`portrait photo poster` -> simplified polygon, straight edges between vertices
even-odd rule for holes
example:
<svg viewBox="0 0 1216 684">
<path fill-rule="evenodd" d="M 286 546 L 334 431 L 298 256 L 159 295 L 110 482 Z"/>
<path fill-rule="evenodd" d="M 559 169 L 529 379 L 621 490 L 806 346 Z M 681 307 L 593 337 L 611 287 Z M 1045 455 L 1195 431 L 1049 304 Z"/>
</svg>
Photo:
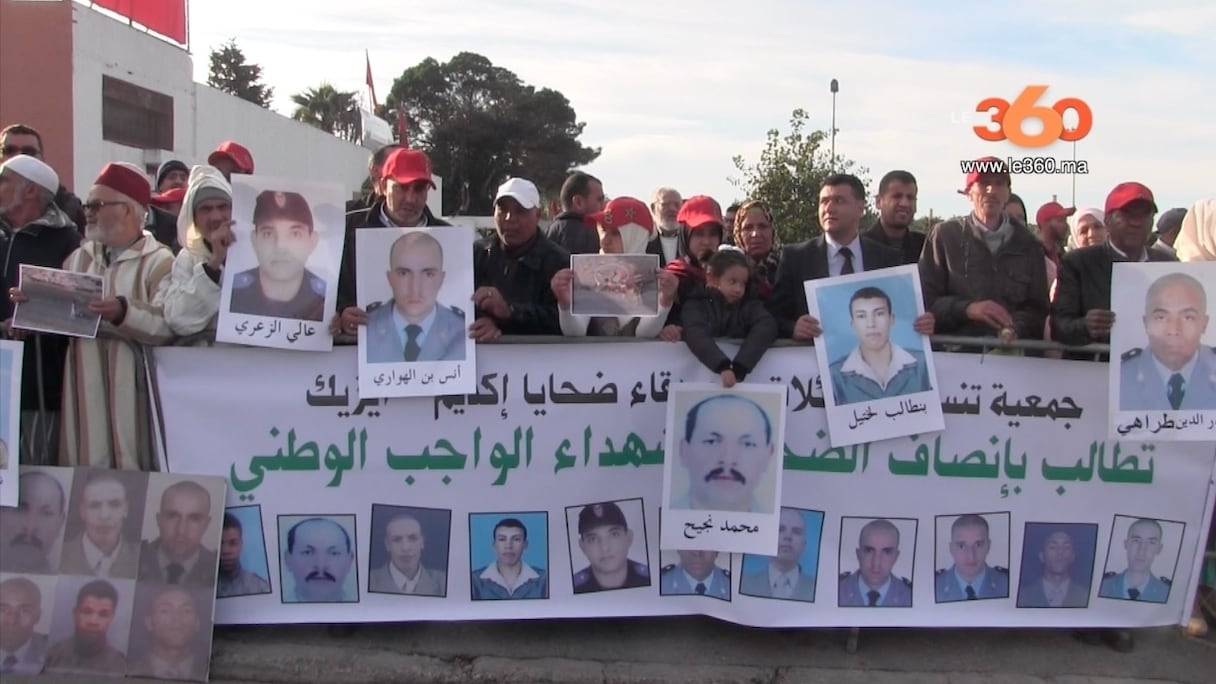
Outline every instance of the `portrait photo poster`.
<svg viewBox="0 0 1216 684">
<path fill-rule="evenodd" d="M 653 317 L 658 315 L 659 307 L 657 272 L 659 268 L 659 256 L 646 254 L 580 254 L 571 256 L 572 281 L 571 286 L 571 314 L 576 315 L 601 316 L 632 316 Z"/>
<path fill-rule="evenodd" d="M 105 296 L 103 276 L 23 264 L 19 267 L 19 286 L 22 293 L 28 300 L 15 306 L 11 323 L 12 327 L 31 331 L 53 333 L 76 337 L 96 338 L 100 323 L 100 315 L 88 311 L 88 304 Z"/>
<path fill-rule="evenodd" d="M 933 356 L 928 337 L 913 330 L 914 322 L 924 311 L 919 275 L 915 264 L 825 279 L 804 282 L 809 314 L 819 320 L 824 333 L 813 344 L 822 379 L 831 446 L 838 447 L 943 431 L 944 423 Z"/>
<path fill-rule="evenodd" d="M 340 184 L 310 182 L 252 175 L 235 175 L 232 182 L 232 216 L 235 241 L 229 248 L 223 272 L 216 342 L 305 351 L 330 351 L 334 345 L 328 327 L 335 310 L 339 272 L 345 235 L 344 192 Z"/>
<path fill-rule="evenodd" d="M 372 228 L 356 231 L 356 245 L 358 305 L 367 313 L 367 324 L 358 328 L 359 394 L 365 398 L 433 396 L 473 392 L 477 382 L 475 344 L 467 332 L 473 321 L 473 243 L 475 232 L 465 227 L 430 227 L 426 228 Z"/>
<path fill-rule="evenodd" d="M 667 408 L 662 513 L 661 550 L 704 550 L 772 556 L 777 554 L 783 464 L 787 385 L 739 383 L 729 390 L 716 383 L 680 383 L 670 387 Z"/>
<path fill-rule="evenodd" d="M 20 434 L 20 404 L 23 364 L 24 341 L 0 341 L 0 507 L 15 507 L 18 503 L 18 474 Z"/>
<path fill-rule="evenodd" d="M 1208 264 L 1168 262 L 1117 263 L 1112 267 L 1111 300 L 1115 318 L 1110 341 L 1110 439 L 1141 441 L 1210 441 L 1216 438 L 1216 340 L 1216 331 L 1209 326 L 1209 301 L 1216 296 L 1216 274 Z"/>
</svg>

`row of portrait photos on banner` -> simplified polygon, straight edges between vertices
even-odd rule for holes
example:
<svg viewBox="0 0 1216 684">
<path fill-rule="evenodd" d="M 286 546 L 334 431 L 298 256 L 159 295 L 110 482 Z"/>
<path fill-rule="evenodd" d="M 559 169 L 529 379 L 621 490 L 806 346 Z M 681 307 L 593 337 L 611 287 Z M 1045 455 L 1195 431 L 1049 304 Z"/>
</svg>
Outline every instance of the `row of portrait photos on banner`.
<svg viewBox="0 0 1216 684">
<path fill-rule="evenodd" d="M 173 533 L 199 540 L 199 534 L 179 530 L 206 528 L 193 569 L 175 586 L 155 570 L 157 540 L 145 541 L 141 557 L 94 573 L 75 564 L 89 525 L 100 526 L 103 510 L 91 511 L 95 499 L 118 501 L 117 491 L 93 494 L 94 481 L 114 490 L 109 478 L 71 483 L 71 470 L 28 467 L 22 471 L 60 481 L 77 497 L 67 510 L 68 530 L 55 538 L 53 515 L 31 523 L 30 532 L 49 548 L 63 546 L 58 566 L 27 564 L 22 572 L 6 566 L 0 591 L 5 607 L 42 596 L 40 604 L 27 609 L 29 633 L 50 629 L 52 645 L 82 629 L 83 616 L 70 610 L 83 586 L 100 580 L 118 591 L 108 610 L 121 624 L 110 633 L 114 667 L 119 668 L 123 649 L 158 641 L 157 602 L 180 598 L 176 623 L 163 630 L 202 649 L 210 633 L 195 626 L 209 624 L 212 595 L 224 598 L 277 594 L 281 603 L 360 603 L 364 593 L 474 600 L 549 599 L 554 592 L 560 595 L 646 588 L 661 595 L 702 595 L 730 602 L 732 595 L 817 603 L 826 589 L 838 607 L 913 607 L 915 582 L 932 582 L 934 603 L 1004 599 L 1019 608 L 1086 608 L 1095 599 L 1160 604 L 1168 601 L 1185 531 L 1185 523 L 1116 513 L 1110 523 L 1013 521 L 1010 511 L 937 515 L 927 535 L 918 518 L 843 516 L 833 522 L 823 511 L 781 507 L 777 555 L 731 554 L 706 550 L 661 551 L 654 559 L 645 504 L 640 498 L 568 506 L 559 527 L 551 527 L 549 511 L 472 512 L 467 515 L 468 567 L 449 568 L 454 520 L 453 510 L 373 503 L 366 524 L 355 513 L 282 515 L 264 521 L 260 505 L 228 507 L 222 516 L 218 586 L 215 573 L 216 554 L 206 543 L 220 540 L 216 516 L 176 518 L 193 504 L 195 517 L 204 513 L 202 496 L 185 489 L 196 501 L 176 502 L 173 490 L 149 481 L 148 497 L 124 505 L 132 515 L 112 517 L 125 546 L 141 511 L 160 528 L 160 545 Z M 551 576 L 552 554 L 565 545 L 571 571 L 559 581 Z M 839 524 L 839 542 L 829 560 L 822 557 L 826 525 Z M 932 538 L 933 567 L 927 571 L 915 567 L 916 550 Z M 30 507 L 53 503 L 48 481 L 30 497 Z M 53 646 L 46 662 L 73 663 Z M 269 558 L 266 540 L 273 533 L 280 558 Z M 175 478 L 175 482 L 198 482 L 211 489 L 213 478 Z M 5 537 L 5 552 L 29 543 Z M 560 529 L 561 542 L 549 539 L 553 529 Z M 370 535 L 361 543 L 359 529 Z"/>
<path fill-rule="evenodd" d="M 217 477 L 105 469 L 22 466 L 20 470 L 20 505 L 0 509 L 0 672 L 34 674 L 44 671 L 120 677 L 124 675 L 174 680 L 206 681 L 208 676 L 226 491 L 225 479 Z"/>
<path fill-rule="evenodd" d="M 449 395 L 476 391 L 476 350 L 467 332 L 474 319 L 473 229 L 464 227 L 362 229 L 355 235 L 357 304 L 369 314 L 367 324 L 358 328 L 358 384 L 361 397 L 376 398 Z M 217 341 L 244 345 L 318 351 L 333 349 L 328 324 L 335 306 L 345 231 L 341 186 L 239 175 L 233 181 L 233 217 L 238 241 L 229 253 L 222 284 Z M 843 446 L 945 429 L 929 339 L 912 328 L 925 308 L 916 264 L 804 283 L 808 309 L 826 331 L 813 350 L 820 368 L 832 445 Z M 1216 332 L 1207 329 L 1206 291 L 1216 285 L 1216 274 L 1198 264 L 1160 263 L 1116 263 L 1111 298 L 1119 322 L 1112 332 L 1110 437 L 1119 439 L 1204 441 L 1216 438 Z M 575 284 L 574 308 L 588 306 L 584 313 L 656 315 L 658 310 L 652 255 L 579 255 L 572 259 Z M 272 299 L 266 289 L 285 284 L 277 294 L 289 299 Z"/>
</svg>

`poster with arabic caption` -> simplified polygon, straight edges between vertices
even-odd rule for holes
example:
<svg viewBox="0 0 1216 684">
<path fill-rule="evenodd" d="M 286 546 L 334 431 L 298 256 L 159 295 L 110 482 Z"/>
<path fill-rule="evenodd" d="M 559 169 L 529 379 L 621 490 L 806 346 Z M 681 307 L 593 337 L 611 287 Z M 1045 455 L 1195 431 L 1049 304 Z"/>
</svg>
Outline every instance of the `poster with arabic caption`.
<svg viewBox="0 0 1216 684">
<path fill-rule="evenodd" d="M 571 256 L 572 284 L 571 313 L 575 315 L 600 316 L 658 316 L 659 307 L 657 272 L 659 268 L 658 255 L 636 254 L 584 254 Z"/>
<path fill-rule="evenodd" d="M 824 333 L 813 345 L 820 369 L 826 368 L 824 395 L 832 445 L 841 446 L 935 432 L 944 428 L 933 355 L 927 336 L 918 334 L 913 327 L 916 318 L 924 313 L 919 276 L 915 264 L 826 279 L 808 281 L 804 284 L 810 315 L 819 320 Z"/>
<path fill-rule="evenodd" d="M 667 421 L 664 470 L 662 548 L 673 550 L 711 550 L 729 553 L 776 554 L 777 548 L 784 447 L 786 389 L 785 385 L 740 383 L 728 390 L 717 383 L 681 383 L 671 388 L 667 399 Z"/>
<path fill-rule="evenodd" d="M 88 305 L 104 296 L 104 281 L 103 276 L 22 264 L 19 267 L 19 284 L 22 294 L 29 299 L 15 306 L 11 323 L 12 327 L 37 332 L 45 332 L 85 338 L 95 338 L 100 324 L 100 314 L 89 312 Z"/>
<path fill-rule="evenodd" d="M 232 217 L 236 242 L 229 247 L 222 275 L 221 296 L 216 341 L 243 345 L 309 351 L 330 351 L 334 343 L 327 327 L 334 312 L 345 228 L 343 190 L 339 184 L 307 182 L 253 175 L 236 175 L 232 184 Z"/>
<path fill-rule="evenodd" d="M 1169 262 L 1119 263 L 1113 265 L 1111 300 L 1115 315 L 1110 344 L 1110 434 L 1111 438 L 1159 441 L 1211 441 L 1216 439 L 1216 330 L 1210 323 L 1210 302 L 1216 300 L 1216 274 L 1210 264 Z"/>
<path fill-rule="evenodd" d="M 476 391 L 476 347 L 468 332 L 475 318 L 471 299 L 474 289 L 472 249 L 475 232 L 463 227 L 361 229 L 356 232 L 356 245 L 358 305 L 367 313 L 367 324 L 358 327 L 359 373 L 359 396 L 378 398 L 431 396 Z"/>
<path fill-rule="evenodd" d="M 20 401 L 21 393 L 24 341 L 0 341 L 0 507 L 18 505 L 18 481 L 17 472 L 20 450 Z"/>
<path fill-rule="evenodd" d="M 217 605 L 217 624 L 350 623 L 698 615 L 759 627 L 1131 627 L 1178 624 L 1189 611 L 1213 499 L 1211 444 L 1107 440 L 1107 368 L 1092 362 L 938 353 L 946 431 L 841 447 L 830 444 L 817 363 L 803 348 L 776 348 L 768 351 L 752 375 L 787 391 L 777 549 L 757 555 L 695 549 L 663 550 L 667 405 L 681 385 L 705 377 L 705 369 L 680 346 L 659 342 L 601 343 L 591 364 L 583 344 L 491 344 L 480 349 L 477 384 L 471 393 L 395 400 L 359 398 L 355 347 L 340 347 L 326 355 L 238 348 L 157 348 L 153 353 L 170 471 L 222 476 L 229 481 L 228 505 L 244 526 L 241 566 L 266 581 L 231 586 Z M 1162 549 L 1151 566 L 1153 576 L 1172 578 L 1164 603 L 1101 597 L 1102 574 L 1129 567 L 1127 518 L 1161 521 Z M 284 580 L 303 567 L 286 549 L 285 523 L 301 517 L 335 520 L 306 526 L 335 550 L 324 574 L 314 578 L 321 598 L 357 579 L 358 601 L 284 602 Z M 1089 586 L 1084 608 L 1052 610 L 1017 605 L 1042 577 L 1045 545 L 1060 529 L 1086 532 L 1072 538 L 1076 586 Z M 1005 593 L 997 576 L 1008 570 L 1008 597 L 938 602 L 937 570 L 946 578 L 956 564 L 964 580 L 982 573 L 997 589 L 973 587 L 982 598 Z M 405 543 L 391 553 L 385 538 L 421 538 L 421 554 Z M 902 605 L 871 611 L 863 580 L 881 594 L 876 605 Z M 989 543 L 979 544 L 975 515 L 987 521 Z M 884 590 L 888 577 L 910 587 L 910 595 Z M 879 519 L 894 522 L 900 539 L 881 534 Z M 944 597 L 966 592 L 957 580 L 940 588 Z M 351 554 L 344 553 L 350 515 L 354 517 Z M 860 559 L 884 549 L 886 561 L 869 564 Z"/>
</svg>

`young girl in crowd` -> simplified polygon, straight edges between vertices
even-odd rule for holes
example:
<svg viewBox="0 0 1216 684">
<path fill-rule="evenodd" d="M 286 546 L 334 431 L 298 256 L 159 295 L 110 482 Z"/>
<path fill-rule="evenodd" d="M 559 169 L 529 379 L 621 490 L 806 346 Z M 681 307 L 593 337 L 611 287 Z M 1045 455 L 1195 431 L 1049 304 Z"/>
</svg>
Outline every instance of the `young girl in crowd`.
<svg viewBox="0 0 1216 684">
<path fill-rule="evenodd" d="M 595 316 L 575 315 L 571 312 L 573 272 L 568 268 L 557 272 L 551 281 L 551 288 L 557 300 L 562 333 L 566 336 L 633 336 L 641 338 L 654 338 L 659 334 L 674 302 L 677 286 L 677 277 L 669 271 L 659 270 L 657 276 L 659 312 L 657 316 L 649 317 L 625 316 Z M 654 224 L 648 206 L 640 200 L 630 197 L 620 197 L 610 201 L 602 212 L 588 216 L 587 220 L 596 222 L 599 237 L 601 254 L 635 254 L 644 255 L 654 232 Z"/>
<path fill-rule="evenodd" d="M 745 379 L 778 336 L 777 323 L 754 292 L 750 260 L 736 247 L 724 246 L 709 258 L 706 268 L 706 288 L 692 295 L 684 304 L 682 314 L 684 340 L 691 351 L 707 367 L 720 375 L 724 387 L 731 387 Z M 714 338 L 743 339 L 733 361 L 718 346 Z"/>
</svg>

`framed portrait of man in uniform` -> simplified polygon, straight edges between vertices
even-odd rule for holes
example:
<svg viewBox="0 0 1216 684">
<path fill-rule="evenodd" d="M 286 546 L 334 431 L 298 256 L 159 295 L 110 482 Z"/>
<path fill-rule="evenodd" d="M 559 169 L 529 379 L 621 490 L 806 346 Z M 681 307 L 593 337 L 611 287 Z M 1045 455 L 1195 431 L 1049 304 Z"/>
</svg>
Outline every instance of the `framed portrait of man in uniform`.
<svg viewBox="0 0 1216 684">
<path fill-rule="evenodd" d="M 1110 437 L 1115 439 L 1165 441 L 1209 441 L 1216 438 L 1216 346 L 1216 330 L 1209 325 L 1208 297 L 1216 294 L 1216 276 L 1208 264 L 1167 262 L 1119 263 L 1114 263 L 1110 298 L 1116 319 L 1111 334 L 1110 387 Z"/>
<path fill-rule="evenodd" d="M 345 233 L 343 191 L 338 184 L 309 183 L 261 176 L 235 176 L 232 185 L 232 213 L 236 242 L 230 250 L 222 275 L 222 288 L 216 340 L 223 342 L 255 346 L 328 352 L 333 344 L 327 325 L 335 307 L 338 274 Z"/>
</svg>

